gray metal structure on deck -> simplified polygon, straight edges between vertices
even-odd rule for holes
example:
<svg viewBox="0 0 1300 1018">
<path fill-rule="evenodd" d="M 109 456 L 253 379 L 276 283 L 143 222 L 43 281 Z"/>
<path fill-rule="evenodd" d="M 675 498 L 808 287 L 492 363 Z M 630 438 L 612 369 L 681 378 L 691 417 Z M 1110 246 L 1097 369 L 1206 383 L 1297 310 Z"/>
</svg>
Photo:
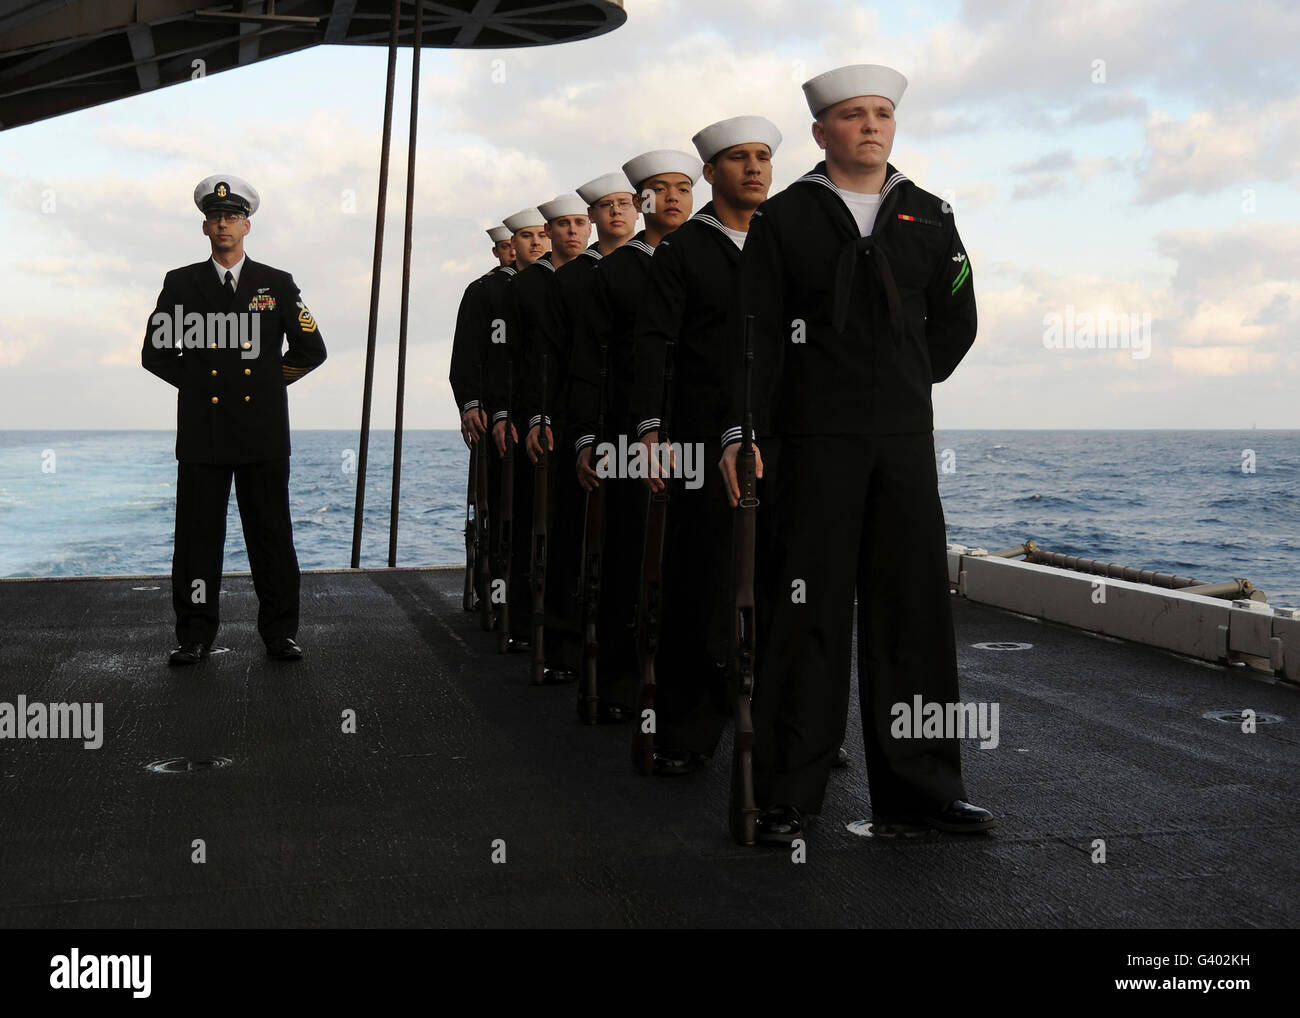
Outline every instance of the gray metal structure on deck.
<svg viewBox="0 0 1300 1018">
<path fill-rule="evenodd" d="M 382 45 L 389 43 L 391 0 L 241 0 L 237 3 L 215 3 L 198 0 L 0 0 L 0 129 L 11 128 L 190 80 L 199 60 L 206 75 L 323 44 Z M 626 18 L 622 0 L 423 0 L 423 46 L 443 48 L 504 48 L 546 45 L 596 37 L 622 25 Z M 399 46 L 412 45 L 415 2 L 404 0 Z"/>
<path fill-rule="evenodd" d="M 966 599 L 1048 621 L 1156 647 L 1217 664 L 1242 664 L 1290 683 L 1300 684 L 1300 609 L 1268 604 L 1262 593 L 1244 578 L 1216 584 L 1042 551 L 1031 541 L 996 553 L 952 543 L 947 546 L 949 587 Z M 1014 561 L 1015 554 L 1028 554 L 1027 561 Z"/>
</svg>

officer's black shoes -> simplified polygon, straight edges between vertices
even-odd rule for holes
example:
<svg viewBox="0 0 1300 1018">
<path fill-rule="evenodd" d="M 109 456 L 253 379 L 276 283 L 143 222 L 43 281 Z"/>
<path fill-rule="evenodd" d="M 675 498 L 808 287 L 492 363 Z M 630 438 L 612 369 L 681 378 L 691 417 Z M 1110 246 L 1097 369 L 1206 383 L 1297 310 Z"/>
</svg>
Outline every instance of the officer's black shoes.
<svg viewBox="0 0 1300 1018">
<path fill-rule="evenodd" d="M 190 642 L 182 644 L 170 652 L 168 662 L 169 666 L 184 666 L 193 664 L 210 656 L 210 645 L 199 642 Z"/>
<path fill-rule="evenodd" d="M 576 672 L 572 670 L 560 668 L 545 668 L 543 675 L 543 683 L 549 685 L 556 685 L 569 684 L 575 682 L 577 678 Z"/>
<path fill-rule="evenodd" d="M 618 702 L 606 700 L 600 700 L 597 706 L 597 723 L 602 724 L 619 724 L 628 722 L 637 715 L 634 709 Z"/>
<path fill-rule="evenodd" d="M 507 638 L 507 653 L 519 653 L 531 651 L 531 640 L 523 637 L 512 637 Z"/>
<path fill-rule="evenodd" d="M 836 757 L 833 763 L 833 768 L 846 768 L 850 766 L 849 756 L 845 748 L 842 746 L 836 751 Z"/>
<path fill-rule="evenodd" d="M 282 637 L 267 641 L 267 652 L 269 656 L 277 660 L 294 661 L 302 659 L 303 655 L 302 649 L 293 638 Z"/>
<path fill-rule="evenodd" d="M 696 772 L 704 766 L 708 758 L 697 752 L 689 750 L 663 750 L 655 749 L 653 760 L 653 772 L 655 776 L 671 777 L 682 776 Z"/>
<path fill-rule="evenodd" d="M 940 810 L 910 818 L 937 830 L 953 833 L 980 833 L 993 829 L 999 823 L 990 811 L 960 800 L 955 800 Z"/>
<path fill-rule="evenodd" d="M 788 845 L 803 834 L 804 818 L 796 807 L 785 805 L 775 805 L 763 811 L 756 819 L 757 843 L 768 845 Z"/>
</svg>

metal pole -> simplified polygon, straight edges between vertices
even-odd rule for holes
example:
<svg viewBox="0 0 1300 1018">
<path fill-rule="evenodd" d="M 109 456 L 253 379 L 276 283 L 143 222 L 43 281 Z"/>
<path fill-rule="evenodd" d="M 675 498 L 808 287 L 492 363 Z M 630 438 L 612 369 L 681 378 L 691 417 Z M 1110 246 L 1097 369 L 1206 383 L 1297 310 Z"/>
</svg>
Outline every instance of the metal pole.
<svg viewBox="0 0 1300 1018">
<path fill-rule="evenodd" d="M 395 72 L 401 0 L 393 0 L 387 71 L 387 78 L 379 178 L 366 362 L 363 392 L 363 402 L 355 496 L 354 525 L 351 561 L 351 568 L 359 568 L 363 521 L 366 475 L 377 328 L 377 323 L 391 131 L 391 124 L 395 82 Z"/>
<path fill-rule="evenodd" d="M 396 567 L 399 514 L 405 371 L 407 340 L 416 156 L 420 57 L 421 53 L 423 18 L 423 0 L 416 1 L 411 88 L 404 240 L 396 397 L 388 563 L 389 567 Z"/>
</svg>

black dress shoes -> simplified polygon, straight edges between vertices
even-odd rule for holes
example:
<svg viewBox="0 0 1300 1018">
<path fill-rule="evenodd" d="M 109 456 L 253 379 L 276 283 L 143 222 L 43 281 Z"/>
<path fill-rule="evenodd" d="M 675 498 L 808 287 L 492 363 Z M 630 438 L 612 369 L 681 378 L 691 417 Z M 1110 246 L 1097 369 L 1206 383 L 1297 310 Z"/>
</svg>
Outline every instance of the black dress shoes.
<svg viewBox="0 0 1300 1018">
<path fill-rule="evenodd" d="M 210 645 L 199 642 L 191 642 L 182 644 L 170 652 L 168 664 L 172 666 L 184 666 L 196 663 L 210 656 Z"/>
<path fill-rule="evenodd" d="M 999 823 L 990 811 L 960 800 L 954 800 L 941 809 L 930 813 L 919 815 L 913 819 L 937 830 L 953 833 L 980 833 L 993 829 Z"/>
<path fill-rule="evenodd" d="M 682 776 L 696 772 L 704 766 L 708 758 L 697 752 L 689 750 L 654 750 L 653 770 L 654 776 Z"/>
<path fill-rule="evenodd" d="M 545 668 L 543 675 L 543 683 L 549 685 L 569 684 L 575 682 L 577 678 L 576 672 L 568 669 L 552 668 Z"/>
<path fill-rule="evenodd" d="M 512 637 L 507 637 L 507 653 L 521 653 L 531 651 L 531 639 L 522 637 Z"/>
<path fill-rule="evenodd" d="M 833 763 L 833 768 L 847 768 L 850 764 L 849 756 L 845 748 L 842 746 L 836 751 L 836 757 Z"/>
<path fill-rule="evenodd" d="M 763 811 L 756 819 L 757 842 L 761 844 L 774 845 L 787 845 L 801 836 L 805 819 L 796 807 L 785 805 L 775 805 Z"/>
<path fill-rule="evenodd" d="M 267 642 L 267 654 L 274 659 L 289 661 L 302 659 L 303 655 L 302 649 L 293 638 L 281 637 Z"/>
</svg>

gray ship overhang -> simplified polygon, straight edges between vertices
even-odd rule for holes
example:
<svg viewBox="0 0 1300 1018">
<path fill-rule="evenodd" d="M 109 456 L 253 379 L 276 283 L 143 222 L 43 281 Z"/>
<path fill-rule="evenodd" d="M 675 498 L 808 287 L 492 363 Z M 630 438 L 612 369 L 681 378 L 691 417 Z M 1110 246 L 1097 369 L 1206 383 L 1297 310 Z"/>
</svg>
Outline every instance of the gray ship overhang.
<svg viewBox="0 0 1300 1018">
<path fill-rule="evenodd" d="M 249 0 L 236 4 L 205 3 L 194 0 L 0 0 L 0 129 L 11 128 L 191 80 L 199 66 L 205 76 L 323 44 L 387 46 L 390 34 L 392 0 Z M 506 48 L 548 45 L 596 37 L 619 27 L 627 19 L 622 0 L 424 0 L 423 48 Z M 403 0 L 398 45 L 412 45 L 415 3 Z"/>
</svg>

